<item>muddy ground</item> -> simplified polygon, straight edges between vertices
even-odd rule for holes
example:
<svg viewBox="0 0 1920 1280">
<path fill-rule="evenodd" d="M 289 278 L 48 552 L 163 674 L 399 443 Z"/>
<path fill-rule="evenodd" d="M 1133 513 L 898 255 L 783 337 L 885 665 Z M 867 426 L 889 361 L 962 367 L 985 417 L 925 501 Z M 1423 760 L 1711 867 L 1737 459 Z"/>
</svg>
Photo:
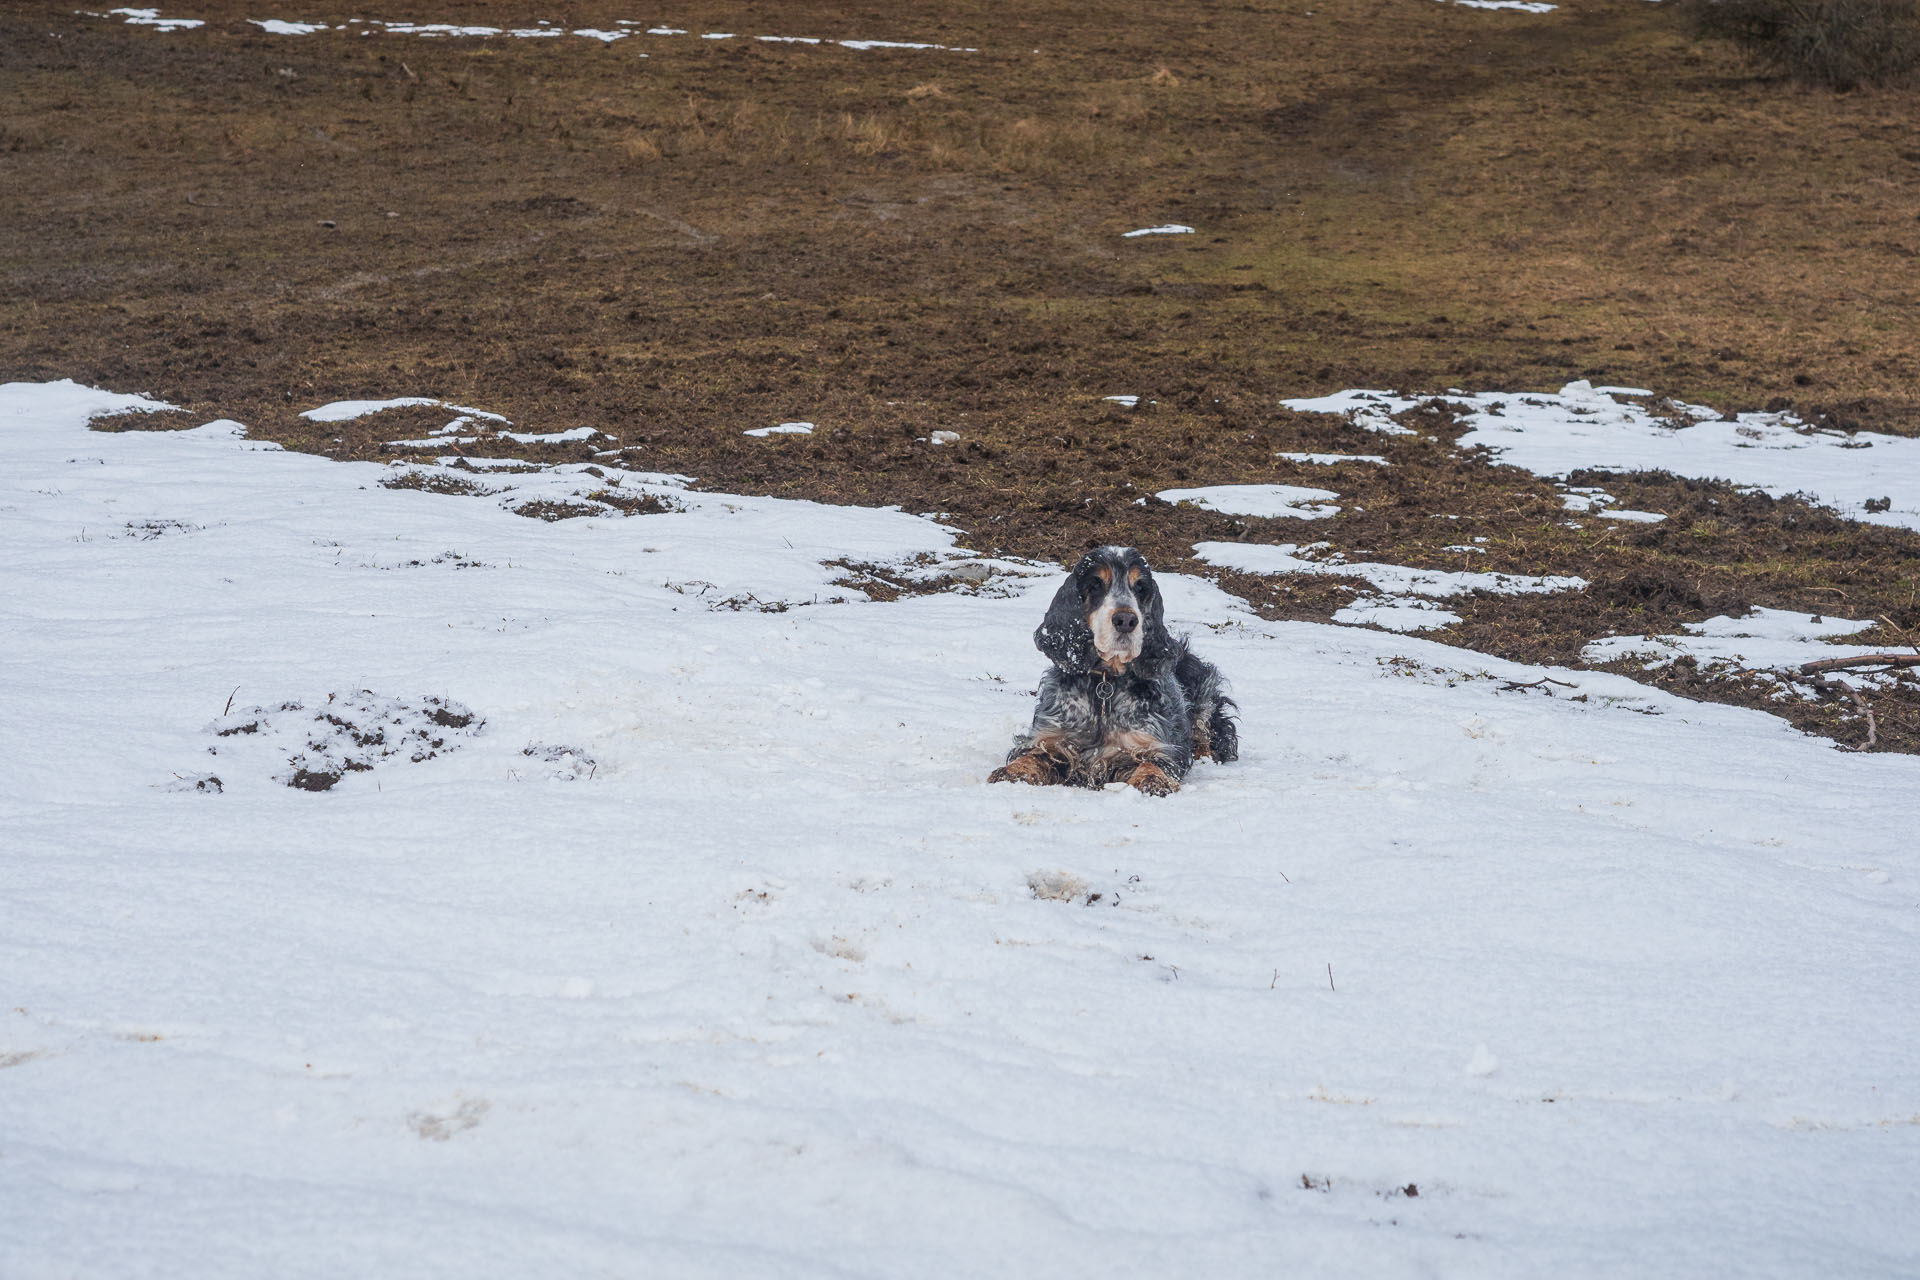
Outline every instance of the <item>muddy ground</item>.
<svg viewBox="0 0 1920 1280">
<path fill-rule="evenodd" d="M 363 459 L 422 427 L 401 414 L 320 427 L 296 412 L 331 399 L 430 394 L 508 414 L 523 432 L 591 426 L 620 436 L 630 465 L 689 473 L 714 488 L 941 511 L 978 550 L 1061 560 L 1096 542 L 1137 543 L 1162 567 L 1214 576 L 1270 616 L 1326 618 L 1353 594 L 1339 583 L 1223 575 L 1188 558 L 1195 540 L 1326 540 L 1355 557 L 1458 569 L 1446 546 L 1487 537 L 1473 568 L 1586 576 L 1586 593 L 1468 599 L 1439 639 L 1514 658 L 1576 664 L 1582 643 L 1760 605 L 1882 620 L 1867 640 L 1905 649 L 1920 633 L 1920 537 L 1710 485 L 1652 476 L 1606 482 L 1627 505 L 1669 514 L 1665 524 L 1571 528 L 1551 484 L 1455 451 L 1444 414 L 1426 439 L 1370 437 L 1276 402 L 1351 387 L 1522 391 L 1589 377 L 1729 409 L 1784 408 L 1838 426 L 1920 435 L 1920 98 L 1910 91 L 1817 92 L 1757 77 L 1728 48 L 1694 43 L 1666 4 L 1578 0 L 1549 15 L 1478 11 L 1422 0 L 1340 4 L 730 4 L 316 3 L 293 10 L 216 0 L 161 8 L 208 26 L 170 33 L 16 0 L 0 23 L 0 374 L 145 390 L 302 450 Z M 690 31 L 614 41 L 264 33 L 248 17 L 614 27 L 623 17 Z M 1312 524 L 1227 517 L 1138 499 L 1161 487 L 1253 481 L 1322 485 L 1350 496 L 1339 517 Z M 1920 749 L 1920 698 L 1909 688 L 1876 695 L 1878 748 Z M 1795 722 L 1858 746 L 1868 733 L 1858 704 L 1819 695 L 1789 709 Z M 1328 471 L 1274 459 L 1275 451 L 1347 450 L 1362 443 L 1394 465 Z M 1696 696 L 1780 707 L 1763 691 L 1670 669 L 1654 678 Z M 978 50 L 872 50 L 748 40 L 750 34 L 923 41 Z M 798 418 L 819 424 L 816 435 L 745 439 L 741 429 Z M 585 457 L 576 444 L 489 448 L 547 462 Z M 1195 236 L 1123 239 L 1124 230 L 1191 223 Z"/>
</svg>

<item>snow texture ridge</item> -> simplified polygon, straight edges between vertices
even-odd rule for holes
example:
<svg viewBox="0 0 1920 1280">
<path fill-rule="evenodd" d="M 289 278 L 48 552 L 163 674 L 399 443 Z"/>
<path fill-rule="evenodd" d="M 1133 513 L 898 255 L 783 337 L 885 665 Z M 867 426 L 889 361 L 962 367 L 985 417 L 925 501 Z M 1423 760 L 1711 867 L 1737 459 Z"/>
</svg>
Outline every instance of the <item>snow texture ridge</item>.
<svg viewBox="0 0 1920 1280">
<path fill-rule="evenodd" d="M 230 421 L 170 432 L 88 432 L 88 417 L 158 405 L 69 383 L 0 385 L 0 903 L 0 1275 L 163 1275 L 1166 1276 L 1908 1276 L 1920 1268 L 1912 1173 L 1920 1159 L 1920 759 L 1843 753 L 1756 711 L 1684 702 L 1608 673 L 1545 671 L 1381 631 L 1261 620 L 1204 580 L 1163 576 L 1169 620 L 1230 678 L 1243 712 L 1241 762 L 1200 765 L 1175 797 L 983 784 L 1031 708 L 1041 661 L 1029 640 L 1060 573 L 964 556 L 945 527 L 911 515 L 697 491 L 613 467 L 485 476 L 517 493 L 428 492 L 381 483 L 408 470 L 263 448 Z M 275 781 L 298 747 L 346 753 L 432 723 L 438 710 L 457 750 L 387 756 L 317 792 Z M 1007 589 L 868 602 L 838 583 L 849 561 L 950 567 Z M 676 498 L 679 509 L 535 521 L 510 503 L 588 501 L 591 485 Z"/>
</svg>

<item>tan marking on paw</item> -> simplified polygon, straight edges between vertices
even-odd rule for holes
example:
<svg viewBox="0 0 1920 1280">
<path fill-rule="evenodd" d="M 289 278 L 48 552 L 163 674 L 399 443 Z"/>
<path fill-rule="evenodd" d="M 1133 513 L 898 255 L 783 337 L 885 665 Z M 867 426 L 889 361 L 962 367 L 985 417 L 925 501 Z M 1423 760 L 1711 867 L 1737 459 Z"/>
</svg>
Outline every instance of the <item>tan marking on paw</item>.
<svg viewBox="0 0 1920 1280">
<path fill-rule="evenodd" d="M 1156 764 L 1147 762 L 1139 765 L 1126 780 L 1128 784 L 1148 795 L 1162 796 L 1170 794 L 1180 788 L 1180 783 Z"/>
<path fill-rule="evenodd" d="M 1033 785 L 1049 785 L 1057 779 L 1057 768 L 1045 755 L 1030 752 L 1019 757 L 992 772 L 987 779 L 988 783 L 1007 782 L 1018 782 Z"/>
</svg>

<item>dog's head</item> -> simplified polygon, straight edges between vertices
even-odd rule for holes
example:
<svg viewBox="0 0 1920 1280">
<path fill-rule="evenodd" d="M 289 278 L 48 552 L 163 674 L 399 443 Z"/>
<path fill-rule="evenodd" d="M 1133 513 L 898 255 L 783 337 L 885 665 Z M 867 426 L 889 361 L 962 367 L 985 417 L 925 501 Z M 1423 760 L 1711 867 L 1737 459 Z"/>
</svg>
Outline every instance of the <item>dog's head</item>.
<svg viewBox="0 0 1920 1280">
<path fill-rule="evenodd" d="M 1082 673 L 1098 670 L 1121 676 L 1136 662 L 1150 664 L 1175 655 L 1164 625 L 1164 611 L 1159 590 L 1146 561 L 1135 548 L 1101 547 L 1084 555 L 1059 590 L 1035 636 L 1036 646 L 1064 671 Z"/>
</svg>

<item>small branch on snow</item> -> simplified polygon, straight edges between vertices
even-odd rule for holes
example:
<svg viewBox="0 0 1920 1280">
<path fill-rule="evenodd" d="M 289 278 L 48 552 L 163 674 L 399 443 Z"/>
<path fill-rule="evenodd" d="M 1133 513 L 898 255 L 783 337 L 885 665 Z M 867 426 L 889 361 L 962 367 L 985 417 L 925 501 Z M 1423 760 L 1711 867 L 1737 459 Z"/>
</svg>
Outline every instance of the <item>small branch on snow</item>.
<svg viewBox="0 0 1920 1280">
<path fill-rule="evenodd" d="M 1330 961 L 1327 965 L 1327 970 L 1329 978 L 1330 989 L 1337 992 L 1337 988 L 1334 984 L 1333 973 Z"/>
<path fill-rule="evenodd" d="M 235 697 L 237 693 L 238 686 L 236 686 L 229 696 L 222 714 L 223 717 L 229 714 Z"/>
<path fill-rule="evenodd" d="M 1500 691 L 1521 691 L 1533 688 L 1543 688 L 1548 696 L 1553 696 L 1552 688 L 1544 686 L 1557 686 L 1570 689 L 1578 688 L 1577 683 L 1565 682 L 1544 676 L 1531 682 L 1505 681 Z"/>
<path fill-rule="evenodd" d="M 1871 666 L 1885 666 L 1892 669 L 1920 666 L 1920 651 L 1913 654 L 1871 654 L 1814 661 L 1802 664 L 1796 669 L 1800 675 L 1810 675 L 1822 672 Z"/>
<path fill-rule="evenodd" d="M 1868 730 L 1867 742 L 1855 750 L 1864 751 L 1872 750 L 1877 742 L 1877 727 L 1873 708 L 1856 689 L 1847 688 L 1846 691 L 1854 703 L 1865 714 Z"/>
</svg>

